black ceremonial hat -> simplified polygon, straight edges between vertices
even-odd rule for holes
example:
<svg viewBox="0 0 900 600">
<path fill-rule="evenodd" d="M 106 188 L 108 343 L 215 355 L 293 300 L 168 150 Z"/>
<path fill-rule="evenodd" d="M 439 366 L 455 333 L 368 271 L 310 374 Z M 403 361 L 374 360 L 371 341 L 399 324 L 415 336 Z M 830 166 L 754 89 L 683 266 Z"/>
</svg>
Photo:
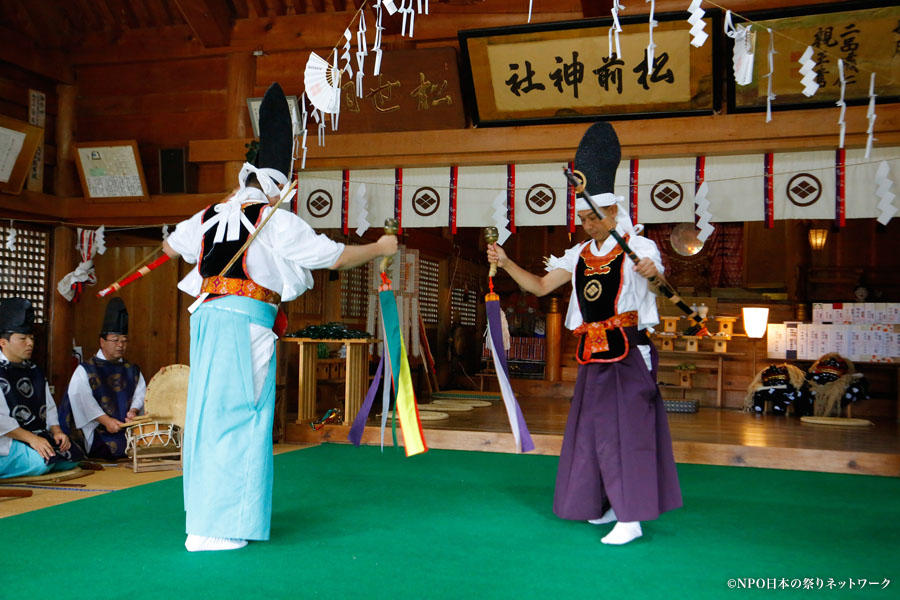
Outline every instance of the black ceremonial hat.
<svg viewBox="0 0 900 600">
<path fill-rule="evenodd" d="M 26 299 L 18 297 L 0 299 L 0 333 L 8 333 L 31 334 L 33 331 L 34 317 L 34 310 L 30 301 Z"/>
<path fill-rule="evenodd" d="M 614 193 L 615 176 L 621 157 L 621 150 L 619 140 L 613 127 L 608 122 L 597 122 L 589 127 L 583 136 L 576 152 L 574 163 L 574 169 L 583 173 L 587 180 L 586 189 L 587 193 L 592 196 L 605 193 Z"/>
<path fill-rule="evenodd" d="M 127 310 L 122 299 L 118 297 L 113 297 L 107 305 L 101 330 L 101 335 L 105 335 L 111 333 L 126 335 L 128 334 L 128 323 L 129 319 Z"/>
<path fill-rule="evenodd" d="M 255 164 L 256 168 L 271 168 L 280 171 L 286 178 L 291 170 L 293 143 L 293 130 L 291 116 L 288 102 L 280 85 L 276 82 L 269 87 L 264 96 L 259 111 L 259 147 Z"/>
</svg>

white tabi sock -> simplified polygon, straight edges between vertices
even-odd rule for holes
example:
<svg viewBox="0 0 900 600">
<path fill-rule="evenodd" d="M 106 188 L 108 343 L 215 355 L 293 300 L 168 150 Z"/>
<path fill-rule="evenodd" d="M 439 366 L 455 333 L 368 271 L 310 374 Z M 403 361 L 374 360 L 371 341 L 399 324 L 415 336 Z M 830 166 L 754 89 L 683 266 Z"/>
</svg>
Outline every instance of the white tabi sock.
<svg viewBox="0 0 900 600">
<path fill-rule="evenodd" d="M 598 525 L 613 522 L 617 520 L 616 514 L 612 508 L 611 508 L 599 518 L 595 519 L 588 520 L 588 523 Z"/>
<path fill-rule="evenodd" d="M 618 522 L 609 534 L 602 538 L 602 543 L 612 545 L 622 545 L 630 542 L 637 538 L 642 536 L 642 531 L 640 522 Z"/>
<path fill-rule="evenodd" d="M 209 537 L 189 534 L 185 543 L 185 547 L 189 552 L 208 551 L 231 550 L 242 548 L 247 545 L 247 541 L 239 539 L 215 537 Z"/>
</svg>

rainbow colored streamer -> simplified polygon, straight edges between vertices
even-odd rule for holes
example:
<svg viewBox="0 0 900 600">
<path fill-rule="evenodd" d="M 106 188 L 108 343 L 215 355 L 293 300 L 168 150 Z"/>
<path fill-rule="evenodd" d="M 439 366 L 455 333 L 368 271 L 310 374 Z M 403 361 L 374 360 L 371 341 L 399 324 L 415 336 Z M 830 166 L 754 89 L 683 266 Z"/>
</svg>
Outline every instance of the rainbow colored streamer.
<svg viewBox="0 0 900 600">
<path fill-rule="evenodd" d="M 359 413 L 353 423 L 348 439 L 358 446 L 375 397 L 381 373 L 385 370 L 385 396 L 392 385 L 395 392 L 395 416 L 399 417 L 406 455 L 411 456 L 428 451 L 420 422 L 405 345 L 400 331 L 399 320 L 395 297 L 387 279 L 384 288 L 379 293 L 382 321 L 384 325 L 384 350 L 382 359 Z M 384 405 L 382 417 L 382 445 L 388 407 Z M 387 368 L 383 369 L 386 356 Z M 393 438 L 396 445 L 396 431 Z M 387 372 L 392 376 L 388 380 Z M 395 427 L 397 419 L 393 419 Z"/>
</svg>

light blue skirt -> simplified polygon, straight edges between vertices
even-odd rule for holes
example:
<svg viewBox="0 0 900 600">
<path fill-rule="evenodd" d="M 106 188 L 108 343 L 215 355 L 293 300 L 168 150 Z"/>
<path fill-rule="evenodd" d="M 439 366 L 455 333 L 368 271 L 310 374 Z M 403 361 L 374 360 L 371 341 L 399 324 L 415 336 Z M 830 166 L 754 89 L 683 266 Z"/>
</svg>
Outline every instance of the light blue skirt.
<svg viewBox="0 0 900 600">
<path fill-rule="evenodd" d="M 226 296 L 202 304 L 191 317 L 190 374 L 183 443 L 184 467 L 184 495 L 187 534 L 254 540 L 268 540 L 270 532 L 273 467 L 272 431 L 275 399 L 275 353 L 273 349 L 265 382 L 258 400 L 254 396 L 250 340 L 250 323 L 272 328 L 277 308 L 266 303 L 244 297 Z"/>
</svg>

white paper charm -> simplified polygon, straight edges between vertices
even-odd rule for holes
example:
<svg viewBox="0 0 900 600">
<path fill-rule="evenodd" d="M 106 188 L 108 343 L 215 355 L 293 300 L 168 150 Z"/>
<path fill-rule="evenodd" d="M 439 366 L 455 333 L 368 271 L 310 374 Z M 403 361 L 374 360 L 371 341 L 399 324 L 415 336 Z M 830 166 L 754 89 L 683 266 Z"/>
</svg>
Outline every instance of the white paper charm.
<svg viewBox="0 0 900 600">
<path fill-rule="evenodd" d="M 877 206 L 879 213 L 877 220 L 881 225 L 886 225 L 893 217 L 897 213 L 897 209 L 894 203 L 895 195 L 891 190 L 893 183 L 889 177 L 890 173 L 889 165 L 887 161 L 882 161 L 879 166 L 876 175 L 875 182 L 877 187 L 876 196 L 880 199 Z"/>
<path fill-rule="evenodd" d="M 771 108 L 771 103 L 776 97 L 772 90 L 773 86 L 774 62 L 774 56 L 776 53 L 774 47 L 774 35 L 772 29 L 767 29 L 769 36 L 769 46 L 767 56 L 769 72 L 764 77 L 768 79 L 767 88 L 767 105 L 766 122 L 768 123 L 772 121 Z"/>
<path fill-rule="evenodd" d="M 501 246 L 511 234 L 507 227 L 509 222 L 508 218 L 507 195 L 507 191 L 503 189 L 495 198 L 492 203 L 493 211 L 492 216 L 492 220 L 498 232 L 498 242 Z"/>
<path fill-rule="evenodd" d="M 613 25 L 610 27 L 608 36 L 609 48 L 609 56 L 612 57 L 614 55 L 621 58 L 621 52 L 619 34 L 622 30 L 618 17 L 618 12 L 625 9 L 624 5 L 623 5 L 616 0 L 613 0 L 613 5 L 611 9 L 611 13 L 613 21 Z"/>
<path fill-rule="evenodd" d="M 812 97 L 818 89 L 819 85 L 816 81 L 816 74 L 814 70 L 816 63 L 812 57 L 814 53 L 812 46 L 808 46 L 799 60 L 801 67 L 799 71 L 802 76 L 801 83 L 804 86 L 802 92 L 806 97 Z"/>
<path fill-rule="evenodd" d="M 731 11 L 727 11 L 724 26 L 725 34 L 734 40 L 733 61 L 733 67 L 735 82 L 739 85 L 746 85 L 752 82 L 753 74 L 753 64 L 755 45 L 755 34 L 751 31 L 751 26 L 739 25 L 735 27 L 732 22 Z"/>
<path fill-rule="evenodd" d="M 874 126 L 877 116 L 875 110 L 875 99 L 876 95 L 874 89 L 875 73 L 873 72 L 870 77 L 869 96 L 869 101 L 867 113 L 868 126 L 867 131 L 867 138 L 865 154 L 867 160 L 870 156 L 871 150 L 874 139 Z"/>
<path fill-rule="evenodd" d="M 845 116 L 846 114 L 846 107 L 845 98 L 846 84 L 843 61 L 842 59 L 838 59 L 838 66 L 840 86 L 840 97 L 836 104 L 840 109 L 838 122 L 839 128 L 839 148 L 844 148 L 846 128 Z"/>
<path fill-rule="evenodd" d="M 355 233 L 361 237 L 369 227 L 367 204 L 366 186 L 362 182 L 356 189 L 351 199 L 351 204 L 354 208 L 353 212 L 357 213 L 355 221 L 356 227 Z"/>
<path fill-rule="evenodd" d="M 691 45 L 698 48 L 702 46 L 708 38 L 708 34 L 704 31 L 705 25 L 703 19 L 705 12 L 701 7 L 702 0 L 692 0 L 688 10 L 690 14 L 688 21 L 691 25 L 690 33 L 692 37 Z"/>
<path fill-rule="evenodd" d="M 714 227 L 710 223 L 712 215 L 709 211 L 710 203 L 708 199 L 708 185 L 705 180 L 696 191 L 695 198 L 695 213 L 699 218 L 697 225 L 699 230 L 697 237 L 701 242 L 705 242 L 714 231 Z"/>
<path fill-rule="evenodd" d="M 655 4 L 655 0 L 645 0 L 645 2 L 650 2 L 651 5 L 648 22 L 649 26 L 649 42 L 646 51 L 646 55 L 648 68 L 652 71 L 654 63 L 655 51 L 656 46 L 653 40 L 653 29 L 658 26 L 658 21 L 654 20 Z"/>
</svg>

